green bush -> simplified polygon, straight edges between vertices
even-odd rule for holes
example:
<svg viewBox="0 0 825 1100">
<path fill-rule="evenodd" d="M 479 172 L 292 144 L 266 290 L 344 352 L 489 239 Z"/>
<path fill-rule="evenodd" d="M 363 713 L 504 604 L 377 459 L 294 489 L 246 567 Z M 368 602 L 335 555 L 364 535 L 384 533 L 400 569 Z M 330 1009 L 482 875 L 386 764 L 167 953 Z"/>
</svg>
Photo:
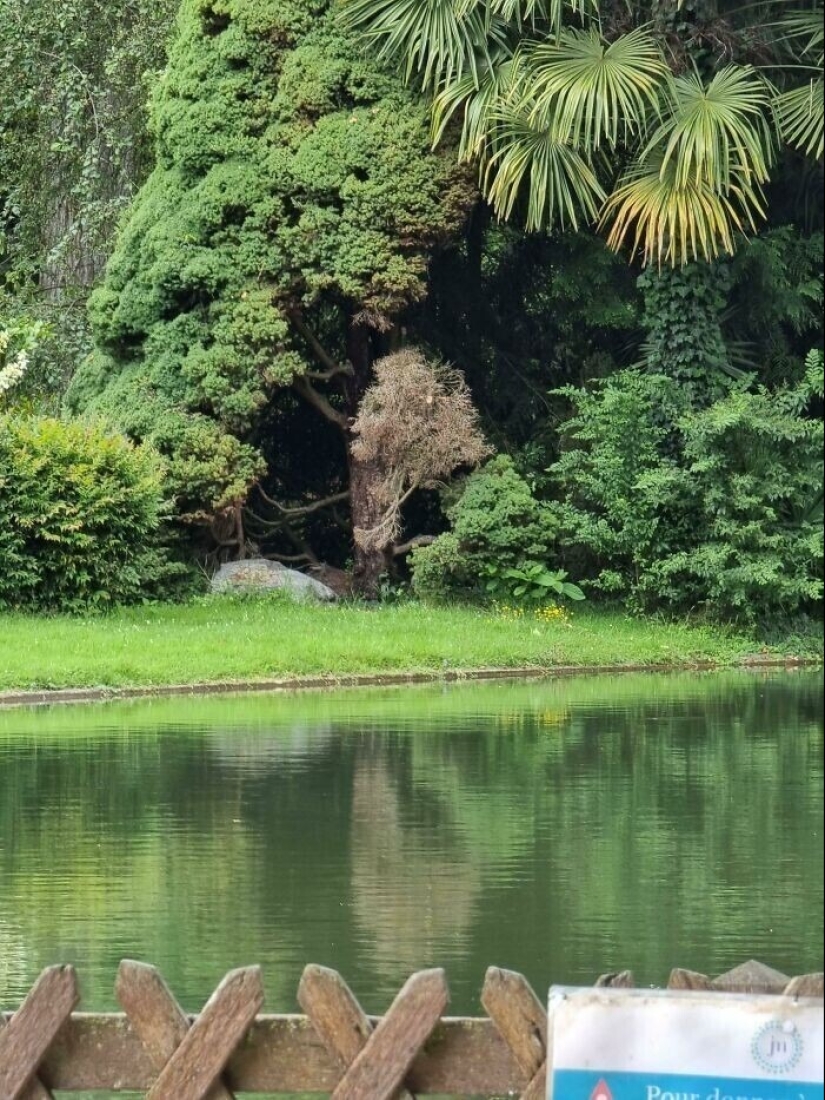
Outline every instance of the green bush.
<svg viewBox="0 0 825 1100">
<path fill-rule="evenodd" d="M 692 407 L 682 382 L 637 371 L 620 372 L 590 390 L 567 389 L 575 413 L 564 429 L 562 457 L 552 469 L 564 497 L 558 509 L 564 547 L 593 586 L 621 597 L 632 607 L 676 611 L 702 610 L 717 618 L 755 625 L 813 608 L 822 598 L 823 533 L 822 529 L 823 423 L 806 415 L 811 400 L 822 393 L 821 359 L 813 353 L 805 381 L 798 386 L 771 391 L 737 382 L 724 397 L 705 408 Z"/>
<path fill-rule="evenodd" d="M 164 514 L 157 458 L 148 450 L 132 446 L 123 438 L 96 427 L 56 419 L 0 416 L 0 608 L 53 611 L 87 611 L 154 595 L 183 570 L 168 561 L 160 538 Z"/>
<path fill-rule="evenodd" d="M 754 392 L 737 390 L 705 410 L 687 415 L 681 423 L 687 472 L 695 499 L 700 535 L 696 544 L 660 563 L 659 572 L 669 585 L 701 592 L 702 602 L 718 616 L 748 623 L 769 621 L 794 614 L 821 601 L 823 589 L 823 423 L 798 415 L 800 388 L 772 393 L 762 387 Z"/>
<path fill-rule="evenodd" d="M 491 570 L 503 573 L 507 569 L 525 569 L 535 563 L 546 564 L 552 555 L 551 548 L 556 540 L 557 524 L 549 509 L 536 499 L 508 456 L 498 456 L 467 478 L 461 493 L 445 510 L 452 529 L 438 537 L 431 545 L 417 548 L 411 556 L 414 590 L 422 597 L 436 599 L 484 597 Z"/>
</svg>

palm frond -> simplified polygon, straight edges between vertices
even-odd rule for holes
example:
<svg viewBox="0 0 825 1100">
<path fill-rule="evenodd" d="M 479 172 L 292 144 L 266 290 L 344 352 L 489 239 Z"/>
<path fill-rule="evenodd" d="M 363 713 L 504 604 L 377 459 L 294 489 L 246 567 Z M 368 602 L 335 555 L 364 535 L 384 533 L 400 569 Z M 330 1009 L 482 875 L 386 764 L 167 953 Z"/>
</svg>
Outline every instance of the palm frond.
<svg viewBox="0 0 825 1100">
<path fill-rule="evenodd" d="M 817 4 L 811 10 L 795 11 L 779 20 L 777 24 L 783 32 L 782 37 L 794 43 L 797 54 L 801 57 L 807 56 L 816 65 L 823 66 L 823 47 L 825 43 L 825 26 L 821 4 Z M 801 38 L 802 44 L 798 43 Z"/>
<path fill-rule="evenodd" d="M 783 139 L 809 156 L 819 159 L 823 157 L 825 121 L 825 82 L 820 78 L 802 86 L 781 93 L 774 101 L 774 105 L 778 126 Z"/>
<path fill-rule="evenodd" d="M 552 119 L 573 146 L 585 149 L 598 149 L 603 139 L 612 147 L 642 131 L 649 116 L 658 114 L 669 71 L 658 46 L 647 30 L 638 27 L 608 44 L 593 27 L 586 30 L 564 29 L 556 41 L 544 42 L 525 51 L 531 75 L 531 92 L 535 99 L 533 118 L 543 124 Z"/>
<path fill-rule="evenodd" d="M 640 253 L 645 264 L 678 266 L 696 259 L 709 260 L 734 250 L 734 233 L 756 228 L 757 219 L 764 217 L 763 197 L 759 188 L 754 186 L 750 174 L 732 175 L 725 191 L 715 188 L 709 180 L 693 175 L 684 180 L 672 159 L 666 163 L 663 150 L 658 150 L 636 165 L 625 175 L 604 205 L 600 220 L 600 229 L 613 219 L 607 243 L 615 251 L 628 246 L 632 255 Z"/>
<path fill-rule="evenodd" d="M 490 0 L 492 10 L 498 14 L 508 23 L 520 30 L 524 26 L 546 29 L 552 36 L 561 33 L 565 18 L 571 14 L 584 18 L 598 16 L 599 7 L 598 0 Z"/>
<path fill-rule="evenodd" d="M 434 99 L 432 111 L 432 129 L 434 146 L 440 141 L 449 122 L 457 113 L 462 113 L 462 130 L 458 155 L 463 160 L 484 159 L 486 148 L 495 125 L 496 116 L 502 105 L 510 99 L 514 88 L 519 82 L 519 67 L 516 58 L 504 56 L 502 50 L 500 55 L 479 70 L 477 79 L 469 73 L 447 85 Z"/>
<path fill-rule="evenodd" d="M 750 66 L 729 65 L 718 71 L 706 86 L 695 72 L 673 79 L 670 108 L 663 122 L 653 135 L 641 159 L 660 146 L 664 151 L 661 163 L 662 179 L 673 170 L 675 185 L 684 189 L 691 180 L 699 190 L 704 182 L 719 192 L 730 190 L 735 176 L 752 186 L 766 182 L 773 153 L 773 138 L 768 121 L 770 94 L 768 83 Z"/>
<path fill-rule="evenodd" d="M 548 225 L 577 228 L 582 217 L 587 221 L 595 220 L 605 195 L 592 166 L 579 151 L 570 146 L 554 126 L 537 126 L 530 118 L 529 112 L 506 107 L 498 112 L 489 158 L 483 176 L 485 194 L 500 218 L 509 219 L 519 198 L 527 196 L 526 227 L 528 231 L 538 230 Z"/>
<path fill-rule="evenodd" d="M 436 89 L 470 74 L 476 79 L 478 62 L 489 61 L 491 48 L 507 38 L 507 27 L 500 18 L 493 15 L 486 0 L 349 0 L 342 5 L 340 19 L 350 29 L 360 31 L 379 59 L 386 61 L 401 58 L 405 63 L 405 79 L 409 82 L 416 80 L 424 90 Z"/>
</svg>

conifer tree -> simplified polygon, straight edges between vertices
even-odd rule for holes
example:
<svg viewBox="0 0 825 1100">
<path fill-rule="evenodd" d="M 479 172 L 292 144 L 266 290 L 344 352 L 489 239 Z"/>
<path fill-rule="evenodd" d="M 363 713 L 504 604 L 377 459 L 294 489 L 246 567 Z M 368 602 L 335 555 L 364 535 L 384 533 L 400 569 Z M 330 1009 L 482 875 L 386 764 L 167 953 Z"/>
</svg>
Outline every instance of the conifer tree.
<svg viewBox="0 0 825 1100">
<path fill-rule="evenodd" d="M 97 349 L 75 376 L 68 398 L 70 409 L 106 415 L 136 440 L 150 440 L 167 459 L 169 485 L 180 515 L 244 554 L 243 506 L 252 487 L 264 478 L 284 405 L 299 397 L 344 438 L 353 527 L 369 529 L 375 522 L 371 484 L 377 474 L 350 451 L 353 418 L 372 378 L 374 361 L 392 349 L 403 314 L 425 296 L 428 260 L 459 231 L 474 196 L 471 181 L 448 149 L 430 150 L 428 109 L 373 60 L 368 59 L 325 0 L 184 0 L 166 71 L 150 105 L 157 164 L 124 223 L 103 283 L 93 295 L 90 308 Z M 384 557 L 355 546 L 356 582 L 363 592 L 374 590 Z"/>
</svg>

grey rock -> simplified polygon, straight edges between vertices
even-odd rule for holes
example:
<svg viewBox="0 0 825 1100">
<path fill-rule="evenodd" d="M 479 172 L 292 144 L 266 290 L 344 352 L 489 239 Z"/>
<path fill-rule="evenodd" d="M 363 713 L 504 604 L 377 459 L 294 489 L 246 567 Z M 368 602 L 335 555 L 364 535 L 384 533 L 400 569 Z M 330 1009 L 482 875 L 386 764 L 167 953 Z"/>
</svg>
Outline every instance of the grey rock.
<svg viewBox="0 0 825 1100">
<path fill-rule="evenodd" d="M 262 558 L 256 558 L 224 563 L 211 579 L 211 589 L 213 593 L 261 591 L 280 589 L 285 590 L 298 599 L 313 599 L 321 601 L 332 601 L 337 599 L 336 593 L 326 585 L 298 571 L 286 567 L 278 562 Z"/>
</svg>

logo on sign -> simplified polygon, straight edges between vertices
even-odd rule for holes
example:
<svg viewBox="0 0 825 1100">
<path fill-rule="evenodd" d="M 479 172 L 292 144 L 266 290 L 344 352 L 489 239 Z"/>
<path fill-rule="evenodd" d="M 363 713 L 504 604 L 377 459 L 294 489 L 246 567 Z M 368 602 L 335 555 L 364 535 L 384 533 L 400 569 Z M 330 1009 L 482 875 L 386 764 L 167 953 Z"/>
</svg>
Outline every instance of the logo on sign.
<svg viewBox="0 0 825 1100">
<path fill-rule="evenodd" d="M 761 1069 L 777 1074 L 788 1072 L 796 1066 L 802 1057 L 803 1049 L 803 1042 L 801 1034 L 792 1022 L 774 1019 L 760 1027 L 754 1036 L 751 1047 L 754 1060 Z"/>
<path fill-rule="evenodd" d="M 590 1100 L 613 1100 L 613 1095 L 609 1087 L 604 1079 L 600 1079 L 591 1093 Z"/>
</svg>

